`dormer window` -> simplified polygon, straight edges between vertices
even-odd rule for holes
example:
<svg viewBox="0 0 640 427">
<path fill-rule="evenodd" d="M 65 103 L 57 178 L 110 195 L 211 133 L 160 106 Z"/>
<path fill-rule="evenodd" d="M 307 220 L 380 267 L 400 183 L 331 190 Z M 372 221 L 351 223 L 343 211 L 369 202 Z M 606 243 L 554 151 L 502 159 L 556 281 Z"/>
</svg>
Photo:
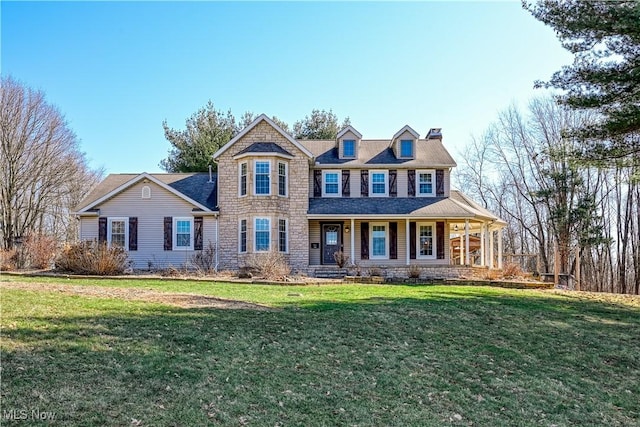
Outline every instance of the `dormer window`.
<svg viewBox="0 0 640 427">
<path fill-rule="evenodd" d="M 356 129 L 349 125 L 340 131 L 336 136 L 339 159 L 355 159 L 358 155 L 358 144 L 362 137 L 362 135 Z"/>
<path fill-rule="evenodd" d="M 400 157 L 405 158 L 413 158 L 414 156 L 414 141 L 409 139 L 404 139 L 400 141 Z"/>
<path fill-rule="evenodd" d="M 344 158 L 354 158 L 355 156 L 355 140 L 351 140 L 349 139 L 347 140 L 343 140 L 343 152 L 342 154 Z"/>
</svg>

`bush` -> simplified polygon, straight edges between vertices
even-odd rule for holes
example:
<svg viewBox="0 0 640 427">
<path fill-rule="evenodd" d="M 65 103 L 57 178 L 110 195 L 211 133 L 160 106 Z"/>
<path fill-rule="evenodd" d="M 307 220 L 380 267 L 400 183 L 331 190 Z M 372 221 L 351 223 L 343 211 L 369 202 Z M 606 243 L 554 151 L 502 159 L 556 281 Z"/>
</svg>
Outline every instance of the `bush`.
<svg viewBox="0 0 640 427">
<path fill-rule="evenodd" d="M 0 250 L 0 271 L 13 271 L 17 269 L 18 255 L 17 251 L 14 249 L 7 250 Z"/>
<path fill-rule="evenodd" d="M 286 259 L 283 255 L 277 252 L 272 251 L 258 254 L 254 254 L 248 257 L 245 269 L 255 271 L 257 275 L 261 276 L 269 280 L 284 280 L 289 275 L 291 271 Z"/>
<path fill-rule="evenodd" d="M 201 251 L 196 253 L 190 257 L 190 266 L 194 267 L 197 273 L 202 274 L 210 274 L 215 272 L 215 267 L 216 250 L 213 244 L 209 241 L 208 245 Z"/>
<path fill-rule="evenodd" d="M 369 270 L 369 276 L 374 277 L 381 277 L 383 276 L 383 272 L 381 268 L 377 267 L 371 267 Z"/>
<path fill-rule="evenodd" d="M 413 264 L 412 266 L 411 264 L 408 270 L 408 277 L 414 279 L 419 279 L 420 277 L 421 271 L 421 267 L 417 265 Z"/>
<path fill-rule="evenodd" d="M 95 241 L 82 241 L 84 242 L 75 243 L 65 248 L 56 260 L 56 267 L 62 270 L 78 274 L 105 275 L 115 275 L 122 274 L 129 266 L 129 262 L 127 254 L 123 248 L 115 246 L 110 248 L 105 242 L 99 243 Z"/>
<path fill-rule="evenodd" d="M 56 240 L 50 236 L 42 234 L 30 234 L 25 241 L 24 246 L 29 266 L 33 268 L 44 269 L 50 268 L 52 262 L 56 256 L 57 244 Z"/>
<path fill-rule="evenodd" d="M 343 252 L 341 251 L 336 251 L 338 252 L 334 252 L 333 257 L 337 264 L 338 268 L 343 268 L 348 264 L 350 257 Z"/>
<path fill-rule="evenodd" d="M 525 276 L 524 272 L 523 271 L 520 266 L 520 265 L 513 263 L 508 263 L 503 266 L 502 274 L 504 278 L 521 278 Z"/>
</svg>

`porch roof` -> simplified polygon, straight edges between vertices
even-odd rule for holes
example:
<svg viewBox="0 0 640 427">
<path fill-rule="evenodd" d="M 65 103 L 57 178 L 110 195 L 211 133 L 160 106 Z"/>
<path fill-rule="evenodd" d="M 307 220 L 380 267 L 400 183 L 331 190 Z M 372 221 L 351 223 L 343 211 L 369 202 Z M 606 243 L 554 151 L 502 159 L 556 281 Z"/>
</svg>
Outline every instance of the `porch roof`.
<svg viewBox="0 0 640 427">
<path fill-rule="evenodd" d="M 363 198 L 310 198 L 308 215 L 321 217 L 334 216 L 359 216 L 363 217 L 376 216 L 400 216 L 430 218 L 474 218 L 493 221 L 500 225 L 507 225 L 491 212 L 481 207 L 459 191 L 453 190 L 450 197 L 415 197 L 379 198 L 375 197 Z"/>
<path fill-rule="evenodd" d="M 369 215 L 401 215 L 427 217 L 468 217 L 474 215 L 449 198 L 440 197 L 430 198 L 423 197 L 401 198 L 375 198 L 312 198 L 309 202 L 309 215 L 337 215 L 346 216 Z"/>
</svg>

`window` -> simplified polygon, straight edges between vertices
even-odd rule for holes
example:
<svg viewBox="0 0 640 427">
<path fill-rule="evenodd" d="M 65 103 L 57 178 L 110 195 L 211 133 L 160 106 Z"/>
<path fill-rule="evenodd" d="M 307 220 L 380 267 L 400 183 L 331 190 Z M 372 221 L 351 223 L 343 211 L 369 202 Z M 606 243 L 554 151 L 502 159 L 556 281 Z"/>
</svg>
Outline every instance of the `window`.
<svg viewBox="0 0 640 427">
<path fill-rule="evenodd" d="M 282 252 L 287 252 L 288 250 L 287 227 L 287 220 L 283 219 L 279 219 L 278 225 L 279 241 L 279 251 Z"/>
<path fill-rule="evenodd" d="M 340 196 L 340 186 L 339 181 L 340 171 L 323 171 L 323 197 Z"/>
<path fill-rule="evenodd" d="M 420 170 L 422 171 L 417 171 L 416 175 L 418 195 L 427 196 L 431 196 L 435 195 L 435 185 L 434 181 L 435 173 L 433 170 Z"/>
<path fill-rule="evenodd" d="M 343 157 L 350 158 L 356 157 L 355 156 L 355 140 L 343 140 Z"/>
<path fill-rule="evenodd" d="M 371 258 L 385 259 L 388 258 L 388 247 L 387 228 L 388 228 L 386 223 L 371 223 Z"/>
<path fill-rule="evenodd" d="M 270 247 L 270 218 L 255 218 L 255 251 L 269 251 Z"/>
<path fill-rule="evenodd" d="M 142 191 L 141 198 L 144 199 L 150 199 L 151 197 L 151 191 L 150 187 L 145 185 L 145 186 L 142 187 Z"/>
<path fill-rule="evenodd" d="M 279 161 L 278 166 L 278 195 L 283 196 L 287 196 L 287 164 Z"/>
<path fill-rule="evenodd" d="M 193 250 L 193 218 L 179 218 L 177 217 L 173 219 L 173 228 L 174 232 L 173 241 L 173 250 Z"/>
<path fill-rule="evenodd" d="M 108 242 L 109 246 L 119 246 L 128 251 L 128 218 L 109 218 L 108 225 L 107 236 L 108 234 Z"/>
<path fill-rule="evenodd" d="M 387 179 L 388 175 L 388 171 L 370 171 L 370 196 L 388 196 L 388 181 Z"/>
<path fill-rule="evenodd" d="M 239 195 L 242 196 L 246 196 L 247 194 L 247 179 L 248 167 L 246 162 L 239 164 Z"/>
<path fill-rule="evenodd" d="M 413 156 L 413 140 L 401 140 L 400 143 L 400 157 L 405 158 L 412 158 Z"/>
<path fill-rule="evenodd" d="M 417 228 L 418 238 L 416 238 L 418 258 L 435 258 L 436 256 L 434 249 L 435 237 L 435 228 L 433 223 L 419 223 Z"/>
<path fill-rule="evenodd" d="M 270 195 L 270 161 L 255 161 L 255 195 Z"/>
<path fill-rule="evenodd" d="M 239 233 L 239 252 L 243 253 L 248 251 L 247 250 L 247 220 L 243 218 L 240 222 Z"/>
</svg>

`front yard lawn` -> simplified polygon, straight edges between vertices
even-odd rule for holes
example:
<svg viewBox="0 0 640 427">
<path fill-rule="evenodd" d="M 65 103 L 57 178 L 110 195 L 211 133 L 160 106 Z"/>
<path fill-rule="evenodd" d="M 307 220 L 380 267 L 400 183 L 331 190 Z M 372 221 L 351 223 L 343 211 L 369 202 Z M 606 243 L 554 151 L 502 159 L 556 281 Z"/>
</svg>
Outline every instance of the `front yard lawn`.
<svg viewBox="0 0 640 427">
<path fill-rule="evenodd" d="M 135 425 L 152 426 L 241 425 L 274 426 L 356 425 L 360 426 L 491 425 L 640 425 L 640 302 L 636 299 L 599 297 L 599 301 L 587 295 L 477 287 L 372 285 L 270 286 L 196 282 L 34 279 L 1 277 L 2 375 L 1 393 L 3 425 L 16 414 L 55 413 L 56 425 Z M 250 302 L 260 307 L 232 305 L 227 308 L 183 308 L 161 300 L 146 302 L 90 291 L 105 288 L 187 293 Z M 87 293 L 79 294 L 64 289 L 64 284 L 87 286 Z"/>
</svg>

